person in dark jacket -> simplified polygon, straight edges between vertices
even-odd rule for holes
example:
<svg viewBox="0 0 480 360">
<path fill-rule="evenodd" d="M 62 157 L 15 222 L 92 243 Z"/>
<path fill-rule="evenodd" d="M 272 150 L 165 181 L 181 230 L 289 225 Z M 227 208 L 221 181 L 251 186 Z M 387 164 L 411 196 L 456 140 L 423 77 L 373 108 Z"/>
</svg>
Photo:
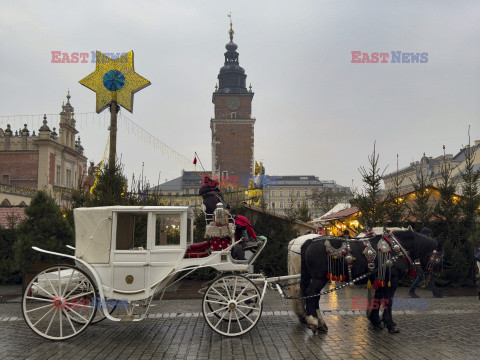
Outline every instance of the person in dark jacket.
<svg viewBox="0 0 480 360">
<path fill-rule="evenodd" d="M 203 200 L 203 204 L 205 205 L 207 214 L 213 214 L 215 210 L 217 203 L 221 202 L 224 204 L 224 208 L 230 209 L 229 205 L 225 201 L 221 192 L 219 188 L 219 183 L 217 180 L 213 179 L 208 174 L 203 176 L 202 184 L 199 190 L 199 195 L 201 195 Z"/>
<path fill-rule="evenodd" d="M 239 215 L 235 216 L 235 228 L 236 226 L 235 235 L 235 241 L 237 241 L 232 250 L 232 257 L 236 260 L 245 260 L 245 249 L 253 247 L 258 246 L 257 237 L 255 232 L 249 221 L 246 217 Z"/>
<path fill-rule="evenodd" d="M 410 288 L 409 292 L 409 296 L 413 298 L 419 298 L 419 297 L 415 292 L 415 290 L 423 279 L 424 279 L 425 274 L 423 270 L 424 269 L 418 268 L 417 271 L 418 273 L 416 278 L 413 282 Z M 440 298 L 444 296 L 439 292 L 435 286 L 434 281 L 430 278 L 428 285 L 427 285 L 430 289 L 432 292 L 434 297 Z M 426 236 L 431 236 L 431 232 L 429 228 L 425 227 L 421 230 L 421 232 L 420 233 Z"/>
<path fill-rule="evenodd" d="M 480 238 L 477 245 L 477 248 L 474 253 L 475 261 L 476 259 L 476 264 L 479 270 L 479 272 L 476 276 L 477 280 L 478 291 L 479 301 L 480 299 Z"/>
</svg>

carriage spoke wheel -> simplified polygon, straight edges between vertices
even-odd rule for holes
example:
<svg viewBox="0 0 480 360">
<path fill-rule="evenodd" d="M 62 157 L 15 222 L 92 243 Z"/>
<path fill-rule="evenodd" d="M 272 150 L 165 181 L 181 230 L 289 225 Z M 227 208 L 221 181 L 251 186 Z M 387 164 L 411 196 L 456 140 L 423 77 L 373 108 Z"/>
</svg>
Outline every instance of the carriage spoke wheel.
<svg viewBox="0 0 480 360">
<path fill-rule="evenodd" d="M 231 337 L 243 335 L 252 329 L 257 323 L 260 318 L 262 310 L 261 294 L 253 282 L 245 277 L 240 275 L 225 275 L 214 281 L 206 290 L 203 300 L 203 314 L 206 321 L 211 328 L 216 332 L 222 335 Z"/>
<path fill-rule="evenodd" d="M 45 269 L 36 275 L 28 284 L 22 297 L 22 310 L 24 318 L 27 324 L 34 332 L 43 337 L 52 340 L 64 340 L 77 335 L 87 327 L 95 316 L 97 299 L 96 290 L 93 282 L 85 272 L 73 266 L 65 265 L 59 265 Z"/>
</svg>

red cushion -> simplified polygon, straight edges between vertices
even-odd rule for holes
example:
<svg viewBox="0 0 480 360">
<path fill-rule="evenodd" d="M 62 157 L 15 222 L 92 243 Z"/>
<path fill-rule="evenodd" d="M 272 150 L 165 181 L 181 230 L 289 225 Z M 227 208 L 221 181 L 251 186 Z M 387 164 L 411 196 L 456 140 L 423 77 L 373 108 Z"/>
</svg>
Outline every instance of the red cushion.
<svg viewBox="0 0 480 360">
<path fill-rule="evenodd" d="M 199 251 L 208 249 L 209 245 L 209 242 L 207 241 L 202 241 L 204 242 L 193 243 L 190 245 L 187 251 L 193 250 L 195 251 Z"/>
<path fill-rule="evenodd" d="M 210 241 L 210 246 L 213 251 L 220 251 L 226 248 L 231 245 L 231 240 L 228 236 L 227 238 L 212 238 Z"/>
</svg>

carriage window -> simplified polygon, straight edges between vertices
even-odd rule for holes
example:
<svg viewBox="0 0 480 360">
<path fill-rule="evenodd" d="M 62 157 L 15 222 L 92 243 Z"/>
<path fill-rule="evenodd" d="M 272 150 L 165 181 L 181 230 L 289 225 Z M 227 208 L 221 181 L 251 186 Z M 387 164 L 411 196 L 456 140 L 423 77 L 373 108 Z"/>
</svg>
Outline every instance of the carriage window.
<svg viewBox="0 0 480 360">
<path fill-rule="evenodd" d="M 147 231 L 148 215 L 140 213 L 135 214 L 133 213 L 117 213 L 117 225 L 116 246 L 116 250 L 145 250 L 147 245 Z"/>
<path fill-rule="evenodd" d="M 155 236 L 155 246 L 180 245 L 180 215 L 156 215 Z"/>
</svg>

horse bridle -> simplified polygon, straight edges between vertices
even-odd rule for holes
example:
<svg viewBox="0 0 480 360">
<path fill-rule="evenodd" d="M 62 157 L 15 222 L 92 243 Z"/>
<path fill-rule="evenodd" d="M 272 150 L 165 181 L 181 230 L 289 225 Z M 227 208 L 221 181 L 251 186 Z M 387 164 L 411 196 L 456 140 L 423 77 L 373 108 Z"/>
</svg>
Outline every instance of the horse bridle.
<svg viewBox="0 0 480 360">
<path fill-rule="evenodd" d="M 414 264 L 411 258 L 408 253 L 395 236 L 391 230 L 384 228 L 384 232 L 383 237 L 390 245 L 392 249 L 397 255 L 401 255 L 401 256 L 408 268 L 408 269 L 412 269 L 414 268 Z"/>
<path fill-rule="evenodd" d="M 383 234 L 384 239 L 388 241 L 387 238 L 392 241 L 392 245 L 393 243 L 392 249 L 397 252 L 401 252 L 403 258 L 406 264 L 409 269 L 415 269 L 415 264 L 412 260 L 408 253 L 395 236 L 392 231 L 388 230 L 389 229 L 384 228 L 384 236 Z M 440 263 L 442 261 L 442 257 L 437 250 L 434 249 L 430 255 L 427 255 L 429 260 L 425 269 L 427 271 L 430 273 L 435 272 L 434 269 L 435 265 Z"/>
</svg>

